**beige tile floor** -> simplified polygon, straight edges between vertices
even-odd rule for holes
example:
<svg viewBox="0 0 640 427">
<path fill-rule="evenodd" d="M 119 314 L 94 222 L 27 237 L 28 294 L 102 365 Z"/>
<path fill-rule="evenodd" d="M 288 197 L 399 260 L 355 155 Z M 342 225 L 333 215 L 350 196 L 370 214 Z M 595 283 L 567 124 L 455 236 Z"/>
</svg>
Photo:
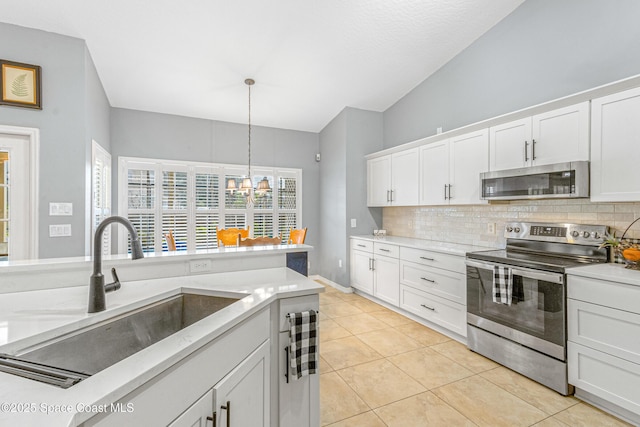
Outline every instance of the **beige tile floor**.
<svg viewBox="0 0 640 427">
<path fill-rule="evenodd" d="M 584 426 L 627 426 L 630 425 L 572 397 L 565 397 L 485 358 L 470 351 L 460 343 L 424 326 L 355 294 L 344 294 L 318 279 L 327 291 L 320 295 L 320 358 L 321 425 L 334 427 L 489 426 L 525 426 L 548 427 Z"/>
</svg>

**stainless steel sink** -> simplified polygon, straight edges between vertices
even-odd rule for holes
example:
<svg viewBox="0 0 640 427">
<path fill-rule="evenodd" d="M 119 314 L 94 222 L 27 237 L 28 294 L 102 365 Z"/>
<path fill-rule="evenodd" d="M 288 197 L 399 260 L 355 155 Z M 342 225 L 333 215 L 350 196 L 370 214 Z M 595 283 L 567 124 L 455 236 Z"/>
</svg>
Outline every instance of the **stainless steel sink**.
<svg viewBox="0 0 640 427">
<path fill-rule="evenodd" d="M 80 330 L 45 343 L 14 356 L 0 355 L 0 371 L 8 372 L 66 388 L 89 376 L 94 374 L 177 332 L 237 301 L 239 298 L 233 298 L 187 293 L 183 293 Z"/>
</svg>

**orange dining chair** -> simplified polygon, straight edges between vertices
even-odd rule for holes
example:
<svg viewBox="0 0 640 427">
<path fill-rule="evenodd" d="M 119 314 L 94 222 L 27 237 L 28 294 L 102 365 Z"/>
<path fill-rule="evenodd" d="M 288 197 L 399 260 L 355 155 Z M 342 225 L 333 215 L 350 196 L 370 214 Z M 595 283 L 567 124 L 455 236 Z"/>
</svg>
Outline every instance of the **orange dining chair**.
<svg viewBox="0 0 640 427">
<path fill-rule="evenodd" d="M 290 229 L 289 237 L 287 243 L 288 244 L 304 244 L 305 239 L 306 237 L 307 229 L 306 227 L 302 229 Z"/>
<path fill-rule="evenodd" d="M 168 233 L 164 235 L 167 245 L 168 252 L 169 251 L 175 251 L 177 250 L 175 240 L 175 238 L 171 230 L 170 229 Z"/>
<path fill-rule="evenodd" d="M 272 238 L 264 236 L 255 238 L 246 238 L 244 239 L 238 234 L 237 239 L 238 246 L 261 246 L 276 245 L 280 245 L 282 240 L 280 236 Z"/>
<path fill-rule="evenodd" d="M 218 246 L 222 245 L 225 246 L 236 246 L 238 241 L 238 234 L 243 238 L 249 238 L 250 225 L 246 229 L 232 228 L 225 229 L 221 229 L 217 227 L 217 236 Z"/>
</svg>

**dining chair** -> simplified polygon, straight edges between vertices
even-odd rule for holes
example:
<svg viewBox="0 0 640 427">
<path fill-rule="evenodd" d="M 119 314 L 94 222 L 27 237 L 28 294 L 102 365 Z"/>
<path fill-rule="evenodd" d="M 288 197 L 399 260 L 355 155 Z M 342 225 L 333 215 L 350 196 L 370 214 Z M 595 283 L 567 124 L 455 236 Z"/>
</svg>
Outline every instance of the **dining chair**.
<svg viewBox="0 0 640 427">
<path fill-rule="evenodd" d="M 237 239 L 238 246 L 259 246 L 280 245 L 282 241 L 281 236 L 271 238 L 265 236 L 254 238 L 246 238 L 244 239 L 238 234 Z"/>
<path fill-rule="evenodd" d="M 232 228 L 222 229 L 217 227 L 217 237 L 218 245 L 220 248 L 221 244 L 225 246 L 237 246 L 238 237 L 239 233 L 243 238 L 249 238 L 250 225 L 246 229 Z"/>
<path fill-rule="evenodd" d="M 306 238 L 307 228 L 305 227 L 306 228 L 298 229 L 290 229 L 289 237 L 287 243 L 288 244 L 304 244 L 305 238 Z"/>
<path fill-rule="evenodd" d="M 176 245 L 175 238 L 172 231 L 170 229 L 168 233 L 164 235 L 167 245 L 168 252 L 169 251 L 175 251 L 177 250 Z"/>
</svg>

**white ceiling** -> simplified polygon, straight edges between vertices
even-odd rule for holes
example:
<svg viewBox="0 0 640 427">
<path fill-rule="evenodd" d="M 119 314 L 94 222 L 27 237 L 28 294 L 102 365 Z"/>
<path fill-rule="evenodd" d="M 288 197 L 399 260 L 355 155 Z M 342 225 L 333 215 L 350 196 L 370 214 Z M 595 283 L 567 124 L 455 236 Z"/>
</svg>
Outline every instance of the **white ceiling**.
<svg viewBox="0 0 640 427">
<path fill-rule="evenodd" d="M 111 105 L 117 107 L 242 123 L 247 122 L 247 87 L 243 80 L 249 76 L 257 81 L 252 90 L 252 124 L 318 132 L 346 106 L 376 111 L 384 111 L 521 4 L 523 0 L 115 0 L 0 0 L 0 21 L 85 39 Z"/>
</svg>

